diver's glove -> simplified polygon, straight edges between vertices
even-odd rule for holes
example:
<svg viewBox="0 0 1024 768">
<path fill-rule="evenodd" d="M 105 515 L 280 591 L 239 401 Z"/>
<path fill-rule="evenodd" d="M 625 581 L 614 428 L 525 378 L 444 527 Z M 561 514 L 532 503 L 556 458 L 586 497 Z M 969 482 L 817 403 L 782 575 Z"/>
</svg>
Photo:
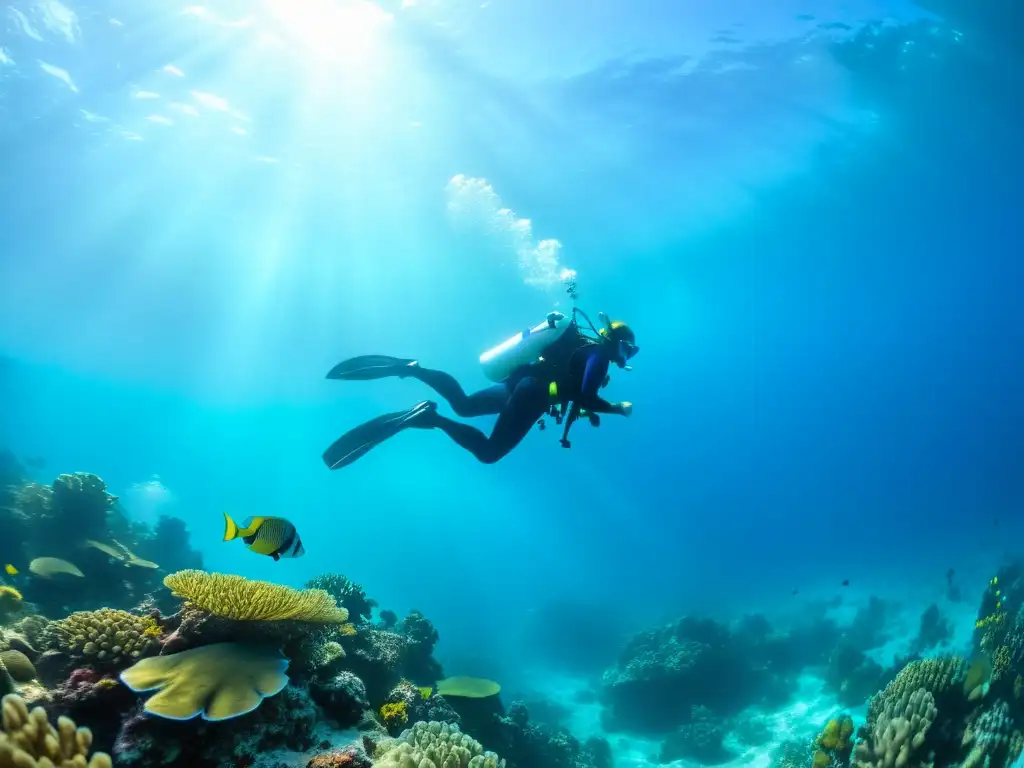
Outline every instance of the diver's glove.
<svg viewBox="0 0 1024 768">
<path fill-rule="evenodd" d="M 632 403 L 628 401 L 623 401 L 618 404 L 619 411 L 623 416 L 627 417 L 631 416 L 633 407 Z"/>
</svg>

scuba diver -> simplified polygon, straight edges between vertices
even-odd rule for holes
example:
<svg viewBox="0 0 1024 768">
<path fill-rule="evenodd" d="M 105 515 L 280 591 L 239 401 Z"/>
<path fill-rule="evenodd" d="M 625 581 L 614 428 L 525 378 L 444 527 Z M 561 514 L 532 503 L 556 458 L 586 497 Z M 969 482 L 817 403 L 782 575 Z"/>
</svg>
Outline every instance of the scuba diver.
<svg viewBox="0 0 1024 768">
<path fill-rule="evenodd" d="M 493 385 L 468 396 L 452 375 L 420 366 L 419 361 L 372 354 L 342 361 L 329 372 L 326 378 L 342 380 L 374 380 L 388 377 L 413 378 L 423 382 L 448 402 L 455 414 L 462 417 L 498 415 L 490 436 L 467 424 L 439 415 L 436 402 L 425 400 L 406 411 L 386 414 L 351 430 L 333 443 L 323 454 L 324 463 L 332 470 L 347 466 L 378 445 L 406 428 L 439 429 L 483 463 L 494 464 L 514 449 L 535 424 L 544 429 L 543 416 L 550 415 L 560 424 L 565 421 L 561 444 L 568 449 L 568 430 L 579 417 L 586 416 L 592 425 L 599 426 L 599 414 L 632 415 L 631 402 L 610 403 L 598 395 L 600 389 L 608 384 L 610 364 L 629 371 L 628 362 L 639 352 L 634 333 L 623 321 L 611 322 L 603 312 L 598 315 L 602 325 L 599 331 L 582 311 L 574 308 L 571 319 L 558 312 L 551 312 L 543 322 L 516 335 L 480 356 L 480 362 Z M 576 315 L 585 319 L 588 329 L 581 328 Z"/>
</svg>

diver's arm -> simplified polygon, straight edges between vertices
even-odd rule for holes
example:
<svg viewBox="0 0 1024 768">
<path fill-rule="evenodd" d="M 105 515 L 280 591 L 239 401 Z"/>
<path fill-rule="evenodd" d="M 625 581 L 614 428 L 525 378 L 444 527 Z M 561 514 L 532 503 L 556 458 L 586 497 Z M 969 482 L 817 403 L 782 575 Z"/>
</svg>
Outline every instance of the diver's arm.
<svg viewBox="0 0 1024 768">
<path fill-rule="evenodd" d="M 608 374 L 609 362 L 606 356 L 599 349 L 595 348 L 588 353 L 583 376 L 580 396 L 574 403 L 590 412 L 621 415 L 628 415 L 631 411 L 631 405 L 627 403 L 621 403 L 613 404 L 603 399 L 597 394 Z"/>
</svg>

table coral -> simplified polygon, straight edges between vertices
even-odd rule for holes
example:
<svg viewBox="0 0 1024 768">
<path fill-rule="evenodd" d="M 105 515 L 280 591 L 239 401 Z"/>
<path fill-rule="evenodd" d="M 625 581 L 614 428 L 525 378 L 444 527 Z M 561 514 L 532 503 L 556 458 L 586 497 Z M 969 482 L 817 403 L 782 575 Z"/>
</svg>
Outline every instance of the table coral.
<svg viewBox="0 0 1024 768">
<path fill-rule="evenodd" d="M 278 650 L 261 647 L 248 647 L 237 644 L 220 643 L 165 656 L 146 658 L 120 674 L 122 681 L 135 692 L 159 691 L 146 701 L 145 708 L 148 713 L 174 720 L 187 720 L 199 715 L 210 721 L 227 720 L 255 710 L 265 698 L 276 695 L 288 684 L 287 669 L 288 661 Z"/>
<path fill-rule="evenodd" d="M 15 695 L 6 695 L 2 699 L 3 728 L 0 734 L 0 768 L 30 768 L 52 766 L 56 768 L 111 768 L 111 758 L 103 753 L 96 753 L 87 760 L 92 741 L 92 734 L 87 728 L 77 728 L 73 721 L 64 717 L 59 718 L 56 729 L 49 723 L 46 713 L 42 708 L 35 708 L 30 713 L 23 699 Z"/>
<path fill-rule="evenodd" d="M 185 599 L 196 607 L 214 615 L 238 621 L 299 621 L 313 623 L 346 623 L 349 615 L 347 610 L 338 607 L 334 599 L 325 591 L 316 589 L 298 590 L 274 583 L 249 579 L 239 576 L 193 570 L 185 570 L 168 575 L 163 582 L 177 596 Z"/>
</svg>

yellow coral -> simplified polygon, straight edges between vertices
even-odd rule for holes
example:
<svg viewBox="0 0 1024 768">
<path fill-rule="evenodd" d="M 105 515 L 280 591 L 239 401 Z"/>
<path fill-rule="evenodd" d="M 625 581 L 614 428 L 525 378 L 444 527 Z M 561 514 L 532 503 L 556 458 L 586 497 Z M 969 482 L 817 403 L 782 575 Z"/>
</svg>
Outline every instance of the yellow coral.
<svg viewBox="0 0 1024 768">
<path fill-rule="evenodd" d="M 82 657 L 91 662 L 102 662 L 117 665 L 123 660 L 138 659 L 158 646 L 146 632 L 154 619 L 134 615 L 125 611 L 104 608 L 99 610 L 77 612 L 62 620 L 53 622 L 44 631 L 45 642 L 52 647 L 56 647 Z"/>
<path fill-rule="evenodd" d="M 347 637 L 355 636 L 358 633 L 353 623 L 344 623 L 340 628 L 340 632 L 342 636 Z"/>
<path fill-rule="evenodd" d="M 153 617 L 147 616 L 142 619 L 141 626 L 143 626 L 142 635 L 146 637 L 158 638 L 162 637 L 163 633 L 161 628 Z"/>
<path fill-rule="evenodd" d="M 185 570 L 168 575 L 163 582 L 176 596 L 184 598 L 196 608 L 221 617 L 241 621 L 279 621 L 290 620 L 317 623 L 345 623 L 348 619 L 348 610 L 337 606 L 335 601 L 326 591 L 317 589 L 299 590 L 268 582 L 246 579 L 240 576 L 192 570 Z"/>
<path fill-rule="evenodd" d="M 457 726 L 438 722 L 417 722 L 397 739 L 383 740 L 377 745 L 374 756 L 374 768 L 381 768 L 429 765 L 440 766 L 467 766 L 471 768 L 504 768 L 506 762 L 491 752 L 485 751 L 480 743 L 468 735 L 461 732 Z"/>
<path fill-rule="evenodd" d="M 39 708 L 29 711 L 23 699 L 15 695 L 6 695 L 2 701 L 2 716 L 3 726 L 0 732 L 0 765 L 21 768 L 111 768 L 112 762 L 108 755 L 97 752 L 86 762 L 92 742 L 92 733 L 86 728 L 77 728 L 74 722 L 66 717 L 59 717 L 56 729 L 51 725 L 44 710 Z"/>
<path fill-rule="evenodd" d="M 817 746 L 823 750 L 844 753 L 850 746 L 850 737 L 854 731 L 852 719 L 847 714 L 829 719 L 816 741 Z"/>
<path fill-rule="evenodd" d="M 346 654 L 342 646 L 337 641 L 327 641 L 316 647 L 311 654 L 310 659 L 311 666 L 318 669 L 324 667 L 333 663 L 339 659 L 345 658 Z"/>
<path fill-rule="evenodd" d="M 1001 645 L 996 650 L 992 658 L 992 679 L 996 681 L 1000 680 L 1003 676 L 1011 671 L 1013 661 L 1011 651 L 1009 647 L 1005 645 Z"/>
<path fill-rule="evenodd" d="M 487 679 L 462 676 L 456 676 L 437 681 L 436 686 L 438 695 L 448 697 L 473 698 L 487 698 L 499 694 L 501 689 L 500 684 Z"/>
<path fill-rule="evenodd" d="M 187 720 L 201 714 L 203 719 L 210 721 L 226 720 L 246 714 L 257 708 L 264 699 L 280 692 L 288 683 L 286 672 L 289 662 L 278 650 L 259 646 L 250 647 L 232 643 L 217 643 L 165 656 L 146 658 L 121 673 L 121 681 L 135 692 L 158 691 L 146 701 L 145 710 L 151 714 L 174 720 Z"/>
<path fill-rule="evenodd" d="M 815 751 L 812 763 L 812 768 L 826 768 L 831 765 L 831 759 L 827 753 L 819 749 Z"/>
<path fill-rule="evenodd" d="M 408 723 L 408 714 L 406 702 L 402 701 L 395 703 L 386 703 L 380 707 L 380 714 L 386 726 L 390 728 Z"/>
<path fill-rule="evenodd" d="M 829 750 L 835 749 L 838 747 L 840 736 L 840 723 L 838 718 L 833 718 L 828 721 L 821 734 L 818 736 L 817 743 L 821 748 Z"/>
</svg>

